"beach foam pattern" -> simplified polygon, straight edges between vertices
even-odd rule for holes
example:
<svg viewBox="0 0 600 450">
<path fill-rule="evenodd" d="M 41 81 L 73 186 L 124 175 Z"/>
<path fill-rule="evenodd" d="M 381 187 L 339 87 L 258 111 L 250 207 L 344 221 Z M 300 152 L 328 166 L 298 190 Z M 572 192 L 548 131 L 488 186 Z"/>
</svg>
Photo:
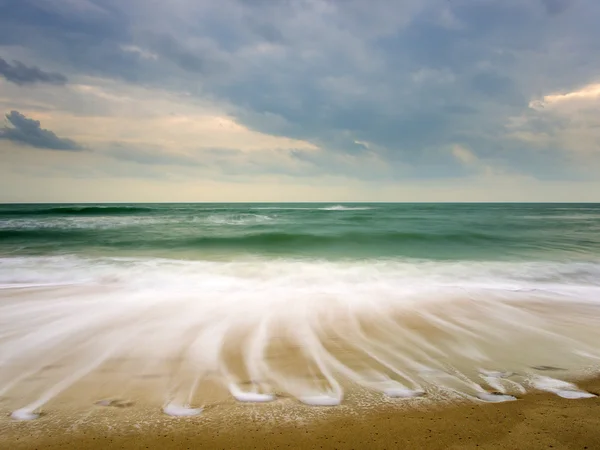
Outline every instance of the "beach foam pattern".
<svg viewBox="0 0 600 450">
<path fill-rule="evenodd" d="M 567 398 L 586 398 L 586 394 L 570 384 L 539 375 L 534 367 L 582 367 L 600 355 L 596 345 L 600 332 L 600 286 L 589 281 L 594 270 L 600 275 L 599 267 L 590 263 L 576 268 L 567 263 L 436 262 L 389 260 L 337 261 L 274 259 L 243 259 L 221 262 L 139 258 L 80 258 L 72 256 L 18 257 L 0 259 L 0 367 L 0 396 L 19 393 L 12 417 L 18 420 L 33 420 L 44 406 L 90 375 L 101 376 L 102 369 L 115 364 L 131 381 L 161 371 L 164 375 L 164 412 L 175 417 L 201 414 L 202 399 L 197 396 L 199 386 L 209 378 L 215 380 L 241 402 L 269 402 L 288 395 L 309 406 L 336 406 L 343 402 L 346 386 L 356 385 L 394 399 L 449 397 L 488 402 L 511 401 L 528 389 L 545 390 Z M 568 272 L 570 282 L 555 282 Z M 552 361 L 542 350 L 551 347 Z M 581 277 L 572 276 L 578 269 Z"/>
</svg>

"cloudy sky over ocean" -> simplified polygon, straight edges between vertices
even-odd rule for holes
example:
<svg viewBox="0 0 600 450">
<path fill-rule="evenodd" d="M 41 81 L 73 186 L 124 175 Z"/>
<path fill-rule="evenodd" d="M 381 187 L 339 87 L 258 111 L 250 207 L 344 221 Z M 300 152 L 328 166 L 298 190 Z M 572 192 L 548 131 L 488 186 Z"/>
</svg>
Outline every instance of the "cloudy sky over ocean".
<svg viewBox="0 0 600 450">
<path fill-rule="evenodd" d="M 600 201 L 600 2 L 593 0 L 288 0 L 284 1 L 244 0 L 0 0 L 0 201 Z"/>
</svg>

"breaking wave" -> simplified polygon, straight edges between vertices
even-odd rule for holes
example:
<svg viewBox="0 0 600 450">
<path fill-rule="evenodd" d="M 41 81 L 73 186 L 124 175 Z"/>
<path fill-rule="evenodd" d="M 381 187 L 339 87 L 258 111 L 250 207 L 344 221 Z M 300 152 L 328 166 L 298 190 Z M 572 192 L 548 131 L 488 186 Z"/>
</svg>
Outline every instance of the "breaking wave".
<svg viewBox="0 0 600 450">
<path fill-rule="evenodd" d="M 389 397 L 467 398 L 479 401 L 507 401 L 531 388 L 551 389 L 564 396 L 588 395 L 570 387 L 550 381 L 537 372 L 576 369 L 600 358 L 597 343 L 600 336 L 600 266 L 540 263 L 451 263 L 380 261 L 335 262 L 257 259 L 222 262 L 113 258 L 78 258 L 74 257 L 0 258 L 0 283 L 4 294 L 0 309 L 0 396 L 6 394 L 15 418 L 33 418 L 45 404 L 90 376 L 123 395 L 125 385 L 134 390 L 139 383 L 157 389 L 167 414 L 198 412 L 209 396 L 218 388 L 242 402 L 275 401 L 280 394 L 291 396 L 306 404 L 320 406 L 340 404 L 350 384 Z M 160 383 L 148 384 L 151 377 L 158 377 Z"/>
</svg>

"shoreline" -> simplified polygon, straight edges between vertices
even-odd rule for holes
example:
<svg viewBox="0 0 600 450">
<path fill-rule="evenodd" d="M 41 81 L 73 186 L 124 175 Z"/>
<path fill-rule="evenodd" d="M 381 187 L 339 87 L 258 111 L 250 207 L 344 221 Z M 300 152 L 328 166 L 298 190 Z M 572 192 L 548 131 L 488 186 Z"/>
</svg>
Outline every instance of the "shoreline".
<svg viewBox="0 0 600 450">
<path fill-rule="evenodd" d="M 336 407 L 312 407 L 301 405 L 289 398 L 263 404 L 241 404 L 231 401 L 206 407 L 200 415 L 193 417 L 170 417 L 155 408 L 140 404 L 113 406 L 88 406 L 78 411 L 65 404 L 57 404 L 51 413 L 32 421 L 20 422 L 11 420 L 5 415 L 0 420 L 0 447 L 21 450 L 38 448 L 49 449 L 79 448 L 94 449 L 112 448 L 133 449 L 226 448 L 356 448 L 410 448 L 445 449 L 449 448 L 530 449 L 546 448 L 565 449 L 600 448 L 600 397 L 581 399 L 565 399 L 551 393 L 531 392 L 515 401 L 500 403 L 478 403 L 464 400 L 445 403 L 434 403 L 417 399 L 362 403 L 360 398 L 349 398 L 348 404 Z M 595 394 L 600 393 L 600 376 L 576 383 L 582 389 Z"/>
</svg>

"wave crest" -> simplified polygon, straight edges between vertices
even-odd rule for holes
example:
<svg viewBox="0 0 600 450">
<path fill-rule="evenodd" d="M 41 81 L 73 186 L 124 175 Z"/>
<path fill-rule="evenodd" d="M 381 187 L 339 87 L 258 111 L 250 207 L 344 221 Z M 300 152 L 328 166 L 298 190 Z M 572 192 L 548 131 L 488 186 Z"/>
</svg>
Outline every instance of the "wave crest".
<svg viewBox="0 0 600 450">
<path fill-rule="evenodd" d="M 327 211 L 354 211 L 365 210 L 369 210 L 373 209 L 373 207 L 369 207 L 349 206 L 339 205 L 336 205 L 332 206 L 320 208 L 316 209 Z"/>
<path fill-rule="evenodd" d="M 358 262 L 352 264 L 317 261 L 265 260 L 217 262 L 146 259 L 85 259 L 67 257 L 59 258 L 0 258 L 0 283 L 22 289 L 30 282 L 32 288 L 0 302 L 0 328 L 6 332 L 0 344 L 0 392 L 14 411 L 32 413 L 88 375 L 120 392 L 158 373 L 164 383 L 152 385 L 170 405 L 203 404 L 208 387 L 215 389 L 214 381 L 240 401 L 271 401 L 280 393 L 310 405 L 338 405 L 349 383 L 390 397 L 451 396 L 497 402 L 488 391 L 529 387 L 524 377 L 503 381 L 506 370 L 525 375 L 539 367 L 581 367 L 598 357 L 600 285 L 585 285 L 570 278 L 562 284 L 544 280 L 548 274 L 573 269 L 569 264 L 550 265 Z M 528 271 L 536 275 L 530 279 L 521 278 Z M 77 286 L 64 286 L 69 280 Z"/>
<path fill-rule="evenodd" d="M 132 206 L 85 206 L 60 206 L 44 208 L 33 208 L 29 209 L 23 208 L 0 210 L 0 215 L 5 216 L 87 216 L 124 215 L 128 215 L 153 212 L 153 209 L 148 207 Z"/>
</svg>

